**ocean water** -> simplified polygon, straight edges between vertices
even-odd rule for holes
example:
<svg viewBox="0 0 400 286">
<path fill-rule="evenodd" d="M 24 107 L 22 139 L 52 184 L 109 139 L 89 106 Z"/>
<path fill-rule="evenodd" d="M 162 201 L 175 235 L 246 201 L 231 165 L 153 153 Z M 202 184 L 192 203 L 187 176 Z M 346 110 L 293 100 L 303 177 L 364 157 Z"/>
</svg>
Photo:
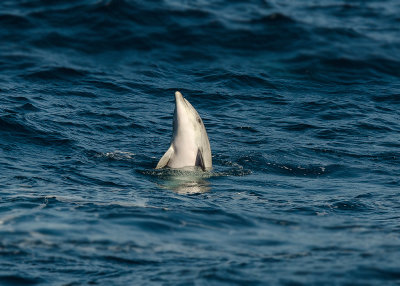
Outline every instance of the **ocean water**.
<svg viewBox="0 0 400 286">
<path fill-rule="evenodd" d="M 248 1 L 234 0 L 197 1 L 61 0 L 12 0 L 0 2 L 0 285 L 384 285 L 400 285 L 400 2 L 395 0 L 343 1 Z M 153 169 L 167 149 L 171 138 L 175 90 L 180 90 L 201 115 L 207 129 L 213 154 L 213 171 L 204 173 Z"/>
</svg>

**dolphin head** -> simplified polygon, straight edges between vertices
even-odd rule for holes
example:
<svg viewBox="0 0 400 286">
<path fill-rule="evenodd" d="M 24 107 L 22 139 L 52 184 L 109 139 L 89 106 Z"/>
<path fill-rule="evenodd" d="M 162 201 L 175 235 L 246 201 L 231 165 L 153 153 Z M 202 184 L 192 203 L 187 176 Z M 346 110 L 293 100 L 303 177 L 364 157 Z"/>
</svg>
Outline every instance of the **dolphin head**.
<svg viewBox="0 0 400 286">
<path fill-rule="evenodd" d="M 174 137 L 179 137 L 184 136 L 188 140 L 200 140 L 199 136 L 201 135 L 202 128 L 204 128 L 203 122 L 197 112 L 193 107 L 183 96 L 179 91 L 175 91 L 175 107 L 173 123 L 173 131 Z"/>
</svg>

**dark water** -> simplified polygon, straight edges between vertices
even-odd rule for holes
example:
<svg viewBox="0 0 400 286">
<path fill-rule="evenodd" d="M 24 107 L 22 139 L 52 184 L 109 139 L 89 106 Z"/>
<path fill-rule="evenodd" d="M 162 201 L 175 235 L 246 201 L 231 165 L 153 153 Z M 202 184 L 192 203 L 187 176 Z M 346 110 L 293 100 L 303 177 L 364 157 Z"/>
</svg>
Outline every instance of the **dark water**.
<svg viewBox="0 0 400 286">
<path fill-rule="evenodd" d="M 83 0 L 77 1 L 20 0 L 0 2 L 0 285 L 150 285 L 399 285 L 400 279 L 400 1 L 174 1 Z M 175 90 L 180 90 L 199 112 L 207 128 L 213 152 L 214 170 L 210 173 L 189 173 L 153 169 L 168 147 L 171 134 Z"/>
</svg>

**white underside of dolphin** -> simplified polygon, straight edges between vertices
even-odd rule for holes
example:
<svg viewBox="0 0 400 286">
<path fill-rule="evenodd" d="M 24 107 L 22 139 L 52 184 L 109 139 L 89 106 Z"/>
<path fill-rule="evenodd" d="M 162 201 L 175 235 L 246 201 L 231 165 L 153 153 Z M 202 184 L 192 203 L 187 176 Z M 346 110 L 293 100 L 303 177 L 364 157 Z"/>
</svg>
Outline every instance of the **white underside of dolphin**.
<svg viewBox="0 0 400 286">
<path fill-rule="evenodd" d="M 204 171 L 212 168 L 212 161 L 210 145 L 207 133 L 201 118 L 193 107 L 182 95 L 178 90 L 175 94 L 175 108 L 173 122 L 173 133 L 170 147 L 157 164 L 156 169 L 165 167 L 176 168 L 194 167 L 198 166 Z"/>
</svg>

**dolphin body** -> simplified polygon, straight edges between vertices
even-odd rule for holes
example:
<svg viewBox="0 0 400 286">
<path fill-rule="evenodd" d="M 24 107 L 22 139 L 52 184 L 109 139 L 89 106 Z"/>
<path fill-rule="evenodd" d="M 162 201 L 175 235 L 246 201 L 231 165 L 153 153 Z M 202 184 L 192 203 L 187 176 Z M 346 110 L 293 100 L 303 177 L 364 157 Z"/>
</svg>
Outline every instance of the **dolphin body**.
<svg viewBox="0 0 400 286">
<path fill-rule="evenodd" d="M 175 108 L 173 122 L 173 133 L 170 147 L 157 164 L 156 169 L 159 169 L 164 167 L 177 168 L 194 167 L 198 166 L 204 171 L 212 168 L 212 161 L 210 144 L 207 133 L 201 118 L 194 108 L 182 95 L 179 91 L 175 91 Z"/>
</svg>

